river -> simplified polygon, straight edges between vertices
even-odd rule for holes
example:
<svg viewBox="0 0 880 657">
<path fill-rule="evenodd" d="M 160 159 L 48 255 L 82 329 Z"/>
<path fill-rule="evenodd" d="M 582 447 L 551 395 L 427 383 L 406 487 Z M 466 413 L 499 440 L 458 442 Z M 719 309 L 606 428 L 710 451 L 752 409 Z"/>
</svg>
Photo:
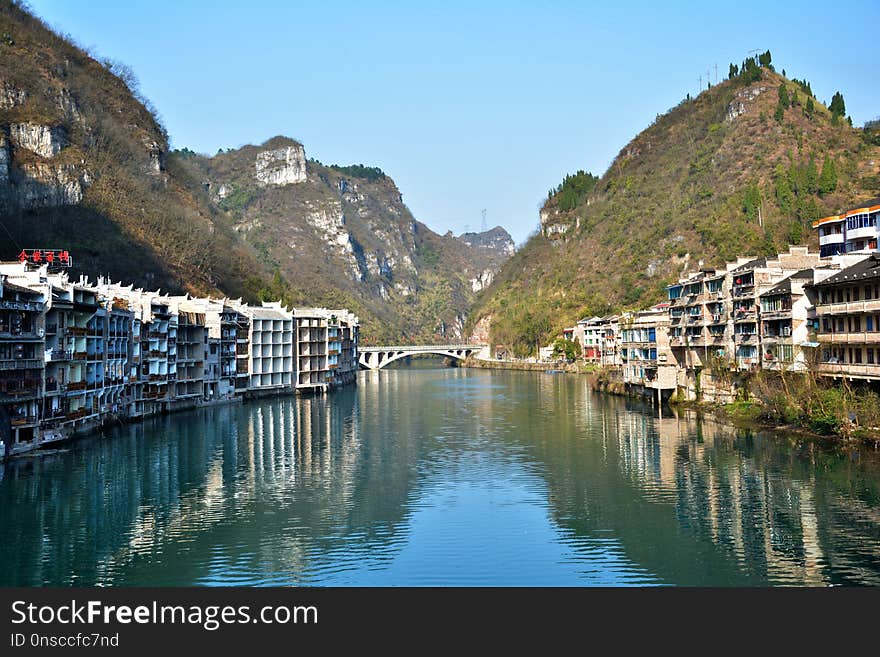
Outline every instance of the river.
<svg viewBox="0 0 880 657">
<path fill-rule="evenodd" d="M 162 416 L 79 440 L 60 453 L 14 460 L 4 466 L 0 483 L 0 585 L 789 585 L 880 584 L 880 456 L 870 450 L 831 450 L 775 433 L 746 432 L 710 421 L 658 413 L 642 403 L 592 392 L 582 376 L 529 372 L 405 367 L 361 374 L 357 385 L 320 397 L 285 397 Z"/>
</svg>

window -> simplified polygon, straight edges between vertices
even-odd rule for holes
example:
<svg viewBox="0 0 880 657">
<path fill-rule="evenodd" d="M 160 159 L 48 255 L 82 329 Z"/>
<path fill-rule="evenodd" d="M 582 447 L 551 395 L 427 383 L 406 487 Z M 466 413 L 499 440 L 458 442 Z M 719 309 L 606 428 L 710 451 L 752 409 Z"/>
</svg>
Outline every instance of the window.
<svg viewBox="0 0 880 657">
<path fill-rule="evenodd" d="M 874 349 L 872 348 L 867 348 L 866 353 L 866 360 L 867 364 L 873 364 L 875 363 L 874 356 Z"/>
<path fill-rule="evenodd" d="M 873 317 L 871 316 L 867 316 L 866 319 L 866 331 L 873 331 Z"/>
</svg>

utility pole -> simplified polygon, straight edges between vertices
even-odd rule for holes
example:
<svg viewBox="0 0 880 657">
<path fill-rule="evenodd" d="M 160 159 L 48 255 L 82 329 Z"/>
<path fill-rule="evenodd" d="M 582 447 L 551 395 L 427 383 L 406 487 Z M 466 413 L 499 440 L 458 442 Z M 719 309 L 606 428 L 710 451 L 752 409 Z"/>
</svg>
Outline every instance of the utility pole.
<svg viewBox="0 0 880 657">
<path fill-rule="evenodd" d="M 481 231 L 482 232 L 486 232 L 487 230 L 487 223 L 486 219 L 487 211 L 486 209 L 483 209 L 481 213 L 482 214 Z"/>
<path fill-rule="evenodd" d="M 717 85 L 718 79 L 718 68 L 717 61 L 714 65 L 715 77 L 715 82 Z"/>
<path fill-rule="evenodd" d="M 698 89 L 697 96 L 702 90 L 702 76 L 701 74 L 698 78 Z"/>
</svg>

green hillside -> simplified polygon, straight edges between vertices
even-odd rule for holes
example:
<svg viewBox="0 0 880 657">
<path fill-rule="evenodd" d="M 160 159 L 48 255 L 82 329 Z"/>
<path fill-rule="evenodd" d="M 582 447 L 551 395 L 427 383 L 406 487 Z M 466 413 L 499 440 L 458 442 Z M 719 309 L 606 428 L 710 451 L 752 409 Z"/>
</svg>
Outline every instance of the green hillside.
<svg viewBox="0 0 880 657">
<path fill-rule="evenodd" d="M 362 165 L 324 165 L 316 160 L 306 161 L 302 145 L 284 136 L 207 157 L 185 148 L 169 152 L 169 138 L 150 103 L 139 92 L 134 72 L 118 62 L 99 60 L 41 22 L 18 3 L 0 0 L 0 259 L 14 259 L 22 248 L 65 248 L 74 255 L 74 274 L 103 275 L 162 291 L 239 296 L 251 301 L 282 298 L 286 303 L 350 307 L 362 317 L 364 340 L 401 341 L 460 340 L 469 305 L 508 255 L 512 242 L 505 231 L 474 240 L 436 234 L 412 216 L 393 180 L 376 167 Z"/>
<path fill-rule="evenodd" d="M 63 247 L 74 253 L 75 272 L 110 274 L 114 278 L 165 289 L 253 296 L 268 274 L 252 249 L 238 239 L 225 215 L 212 206 L 199 184 L 173 163 L 164 161 L 169 139 L 148 102 L 139 95 L 133 73 L 123 65 L 109 61 L 99 62 L 82 49 L 51 31 L 39 20 L 15 4 L 4 0 L 0 5 L 0 131 L 9 162 L 8 173 L 0 187 L 0 259 L 14 258 L 20 247 Z M 62 147 L 56 155 L 42 156 L 14 142 L 12 130 L 21 125 L 56 131 Z M 250 277 L 252 290 L 244 284 Z"/>
<path fill-rule="evenodd" d="M 482 293 L 470 315 L 469 328 L 481 320 L 490 322 L 492 343 L 508 345 L 521 354 L 534 353 L 535 345 L 583 316 L 646 306 L 665 298 L 665 286 L 701 262 L 708 266 L 744 254 L 767 255 L 793 244 L 817 245 L 811 221 L 876 195 L 880 189 L 880 145 L 876 132 L 850 127 L 843 97 L 837 93 L 828 108 L 813 96 L 808 82 L 788 79 L 769 67 L 769 53 L 764 53 L 763 66 L 753 59 L 731 69 L 731 78 L 668 110 L 624 147 L 598 182 L 583 171 L 569 178 L 551 192 L 541 211 L 541 228 L 502 269 L 491 286 Z"/>
</svg>

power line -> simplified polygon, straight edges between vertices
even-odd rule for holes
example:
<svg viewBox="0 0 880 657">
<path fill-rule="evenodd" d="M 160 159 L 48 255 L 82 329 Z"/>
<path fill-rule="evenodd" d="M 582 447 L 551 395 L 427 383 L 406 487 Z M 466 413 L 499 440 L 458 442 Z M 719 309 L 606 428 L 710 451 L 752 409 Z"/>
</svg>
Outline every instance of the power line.
<svg viewBox="0 0 880 657">
<path fill-rule="evenodd" d="M 23 247 L 21 247 L 7 228 L 3 222 L 0 222 L 0 226 L 2 226 L 7 235 L 9 235 L 10 238 L 15 245 L 18 250 L 21 251 Z"/>
</svg>

